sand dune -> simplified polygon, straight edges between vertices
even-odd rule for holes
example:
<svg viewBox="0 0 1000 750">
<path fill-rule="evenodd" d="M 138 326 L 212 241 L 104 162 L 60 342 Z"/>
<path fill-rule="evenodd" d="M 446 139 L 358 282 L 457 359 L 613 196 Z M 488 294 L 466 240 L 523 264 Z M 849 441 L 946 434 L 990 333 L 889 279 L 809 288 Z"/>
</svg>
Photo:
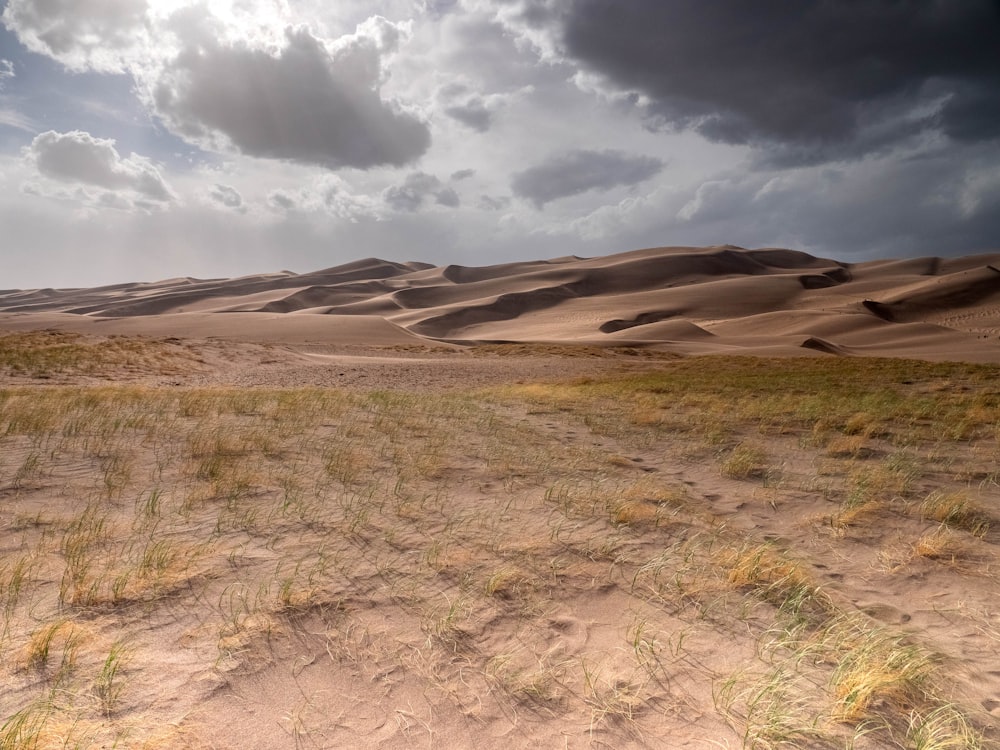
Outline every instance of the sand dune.
<svg viewBox="0 0 1000 750">
<path fill-rule="evenodd" d="M 305 274 L 282 271 L 233 279 L 175 279 L 83 289 L 0 291 L 0 748 L 108 747 L 276 750 L 322 747 L 622 748 L 1000 748 L 1000 577 L 998 376 L 1000 357 L 1000 255 L 844 264 L 787 249 L 649 248 L 606 258 L 573 257 L 475 268 L 366 260 Z"/>
<path fill-rule="evenodd" d="M 699 350 L 911 356 L 929 359 L 1000 360 L 1000 253 L 953 259 L 919 258 L 848 264 L 778 247 L 750 250 L 726 246 L 651 248 L 597 258 L 566 257 L 481 267 L 392 262 L 371 258 L 302 275 L 288 272 L 209 280 L 184 278 L 83 289 L 12 290 L 0 292 L 0 329 L 50 328 L 94 332 L 234 338 L 247 341 L 389 346 L 402 345 L 471 345 L 487 342 L 557 342 L 605 346 L 631 345 L 685 353 L 697 341 Z"/>
</svg>

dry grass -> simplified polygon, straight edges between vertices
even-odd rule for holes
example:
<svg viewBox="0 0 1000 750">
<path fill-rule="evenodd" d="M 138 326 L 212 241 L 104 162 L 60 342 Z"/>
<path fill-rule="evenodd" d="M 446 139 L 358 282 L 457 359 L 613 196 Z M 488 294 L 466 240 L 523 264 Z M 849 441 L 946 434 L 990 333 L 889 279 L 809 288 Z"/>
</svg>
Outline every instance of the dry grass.
<svg viewBox="0 0 1000 750">
<path fill-rule="evenodd" d="M 951 492 L 936 491 L 929 494 L 920 505 L 919 510 L 921 517 L 938 522 L 949 528 L 964 530 L 977 537 L 985 536 L 989 531 L 992 520 L 991 516 L 968 497 L 968 493 L 963 491 Z"/>
<path fill-rule="evenodd" d="M 767 457 L 765 452 L 757 446 L 745 443 L 740 443 L 726 456 L 721 465 L 721 472 L 723 476 L 733 479 L 740 479 L 763 478 L 767 472 Z"/>
<path fill-rule="evenodd" d="M 119 336 L 104 338 L 86 337 L 80 334 L 54 330 L 44 330 L 0 335 L 0 374 L 26 377 L 45 380 L 57 375 L 90 375 L 113 374 L 118 377 L 152 373 L 173 374 L 185 372 L 198 367 L 198 358 L 192 352 L 171 342 L 142 338 Z"/>
<path fill-rule="evenodd" d="M 957 558 L 964 557 L 967 553 L 967 548 L 962 538 L 950 529 L 942 526 L 921 536 L 913 546 L 914 554 L 920 557 L 936 560 L 955 562 Z"/>
<path fill-rule="evenodd" d="M 942 656 L 941 631 L 904 633 L 858 612 L 858 591 L 902 583 L 904 565 L 879 571 L 883 518 L 915 561 L 975 560 L 997 564 L 985 503 L 998 432 L 995 368 L 850 360 L 790 361 L 716 359 L 663 361 L 644 373 L 451 394 L 133 387 L 7 387 L 0 390 L 0 614 L 0 748 L 189 746 L 197 733 L 196 710 L 219 711 L 218 687 L 319 682 L 278 711 L 286 747 L 350 744 L 351 706 L 387 706 L 398 745 L 432 743 L 440 716 L 514 733 L 544 747 L 569 736 L 578 746 L 653 747 L 673 725 L 725 747 L 989 748 L 996 734 L 966 694 L 975 688 Z M 935 589 L 972 585 L 964 568 L 926 563 Z M 973 590 L 985 612 L 1000 605 L 992 577 L 978 576 Z M 54 350 L 76 344 L 57 338 L 8 342 L 8 346 Z M 960 625 L 993 645 L 984 620 L 958 613 Z M 61 356 L 86 373 L 88 355 L 63 348 Z M 226 746 L 208 723 L 200 739 L 208 746 Z M 826 518 L 844 533 L 830 535 L 815 519 Z M 960 414 L 962 430 L 942 429 Z M 983 488 L 958 478 L 982 476 Z M 419 694 L 429 709 L 407 705 Z"/>
</svg>

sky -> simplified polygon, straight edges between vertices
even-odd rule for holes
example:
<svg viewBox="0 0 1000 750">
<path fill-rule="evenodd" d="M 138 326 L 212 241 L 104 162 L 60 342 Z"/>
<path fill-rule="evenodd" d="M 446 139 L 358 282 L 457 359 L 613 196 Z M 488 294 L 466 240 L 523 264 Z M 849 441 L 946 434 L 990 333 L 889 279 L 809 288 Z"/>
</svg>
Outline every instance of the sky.
<svg viewBox="0 0 1000 750">
<path fill-rule="evenodd" d="M 789 247 L 847 262 L 923 255 L 956 256 L 1000 249 L 1000 1 L 977 0 L 337 0 L 0 0 L 0 288 L 76 287 L 179 277 L 228 277 L 283 270 L 306 272 L 366 257 L 473 266 L 571 255 L 592 256 L 662 245 Z"/>
</svg>

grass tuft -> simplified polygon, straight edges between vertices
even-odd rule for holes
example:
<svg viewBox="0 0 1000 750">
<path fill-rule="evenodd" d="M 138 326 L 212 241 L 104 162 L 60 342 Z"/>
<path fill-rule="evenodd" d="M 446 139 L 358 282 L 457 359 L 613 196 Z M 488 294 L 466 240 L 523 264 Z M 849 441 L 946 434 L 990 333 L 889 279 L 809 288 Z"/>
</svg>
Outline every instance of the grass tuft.
<svg viewBox="0 0 1000 750">
<path fill-rule="evenodd" d="M 919 508 L 921 518 L 938 522 L 951 529 L 960 529 L 968 532 L 977 537 L 984 537 L 989 530 L 992 519 L 984 511 L 970 500 L 964 491 L 950 492 L 935 491 L 929 494 L 921 504 Z"/>
<path fill-rule="evenodd" d="M 758 447 L 747 443 L 740 443 L 726 456 L 721 466 L 721 472 L 723 476 L 732 479 L 747 479 L 764 477 L 768 469 L 766 453 Z"/>
</svg>

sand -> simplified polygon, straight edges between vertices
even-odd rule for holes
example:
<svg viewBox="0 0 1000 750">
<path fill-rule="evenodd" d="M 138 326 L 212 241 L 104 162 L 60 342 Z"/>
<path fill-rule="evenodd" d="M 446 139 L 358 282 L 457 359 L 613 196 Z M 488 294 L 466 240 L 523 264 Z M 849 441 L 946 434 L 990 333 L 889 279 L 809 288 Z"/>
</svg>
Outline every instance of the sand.
<svg viewBox="0 0 1000 750">
<path fill-rule="evenodd" d="M 384 748 L 447 747 L 685 748 L 800 747 L 912 748 L 934 735 L 960 747 L 997 747 L 1000 740 L 1000 503 L 1000 407 L 995 366 L 1000 358 L 1000 255 L 844 264 L 784 249 L 656 248 L 597 259 L 574 258 L 477 268 L 368 260 L 310 274 L 287 273 L 209 281 L 186 278 L 97 289 L 0 291 L 0 637 L 0 747 Z M 883 680 L 865 694 L 850 670 L 858 665 Z M 886 666 L 899 657 L 913 672 L 902 676 Z"/>
<path fill-rule="evenodd" d="M 655 248 L 590 259 L 572 257 L 478 268 L 366 260 L 307 274 L 282 273 L 217 280 L 178 279 L 87 289 L 0 291 L 0 331 L 50 328 L 99 335 L 127 334 L 299 345 L 453 348 L 492 342 L 537 342 L 605 347 L 639 347 L 677 353 L 841 354 L 993 362 L 1000 359 L 1000 254 L 951 259 L 931 258 L 846 264 L 784 249 L 745 250 L 729 246 L 705 248 Z"/>
</svg>

